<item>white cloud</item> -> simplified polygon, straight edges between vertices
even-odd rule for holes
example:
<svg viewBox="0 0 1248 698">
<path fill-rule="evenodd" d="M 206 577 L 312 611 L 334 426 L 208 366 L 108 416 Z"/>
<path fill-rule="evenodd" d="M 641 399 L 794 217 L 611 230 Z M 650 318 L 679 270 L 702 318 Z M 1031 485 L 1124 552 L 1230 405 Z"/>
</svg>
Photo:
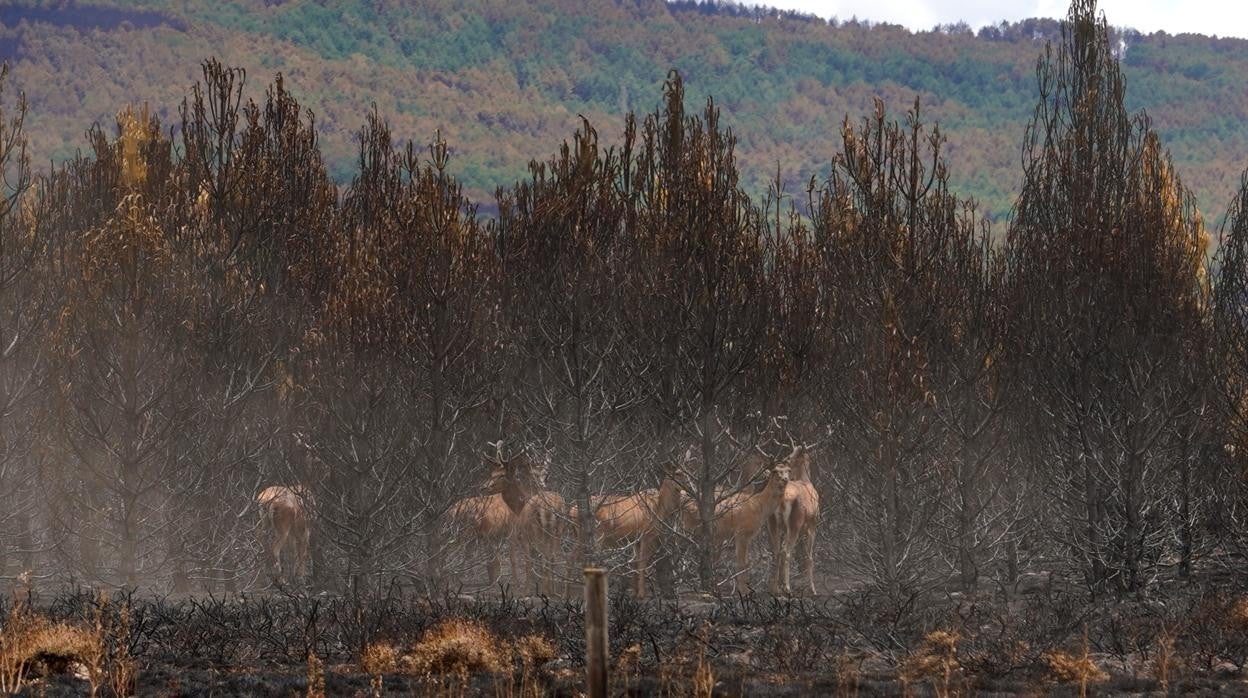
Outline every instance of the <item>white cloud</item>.
<svg viewBox="0 0 1248 698">
<path fill-rule="evenodd" d="M 899 24 L 918 30 L 927 30 L 936 25 L 965 21 L 973 27 L 1033 17 L 1065 18 L 1068 5 L 1067 0 L 765 0 L 759 4 L 803 11 L 825 17 L 849 18 L 855 16 L 861 19 Z M 1248 2 L 1229 0 L 1102 0 L 1097 4 L 1111 25 L 1131 27 L 1146 33 L 1161 30 L 1174 34 L 1187 32 L 1248 38 Z"/>
</svg>

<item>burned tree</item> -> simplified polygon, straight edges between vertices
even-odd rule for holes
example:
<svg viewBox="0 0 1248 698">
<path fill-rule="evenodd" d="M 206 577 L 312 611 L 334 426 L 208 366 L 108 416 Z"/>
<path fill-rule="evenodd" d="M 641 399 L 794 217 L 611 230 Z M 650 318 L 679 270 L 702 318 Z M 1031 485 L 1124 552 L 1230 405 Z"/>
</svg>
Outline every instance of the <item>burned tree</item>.
<svg viewBox="0 0 1248 698">
<path fill-rule="evenodd" d="M 635 421 L 640 399 L 633 373 L 636 355 L 621 313 L 634 300 L 631 269 L 633 247 L 628 237 L 627 175 L 633 135 L 631 120 L 623 152 L 600 147 L 597 133 L 587 121 L 550 161 L 530 163 L 530 177 L 499 196 L 500 214 L 495 236 L 501 251 L 516 365 L 512 369 L 512 400 L 522 431 L 513 436 L 549 445 L 556 456 L 551 485 L 570 484 L 578 519 L 568 522 L 574 532 L 574 563 L 603 563 L 595 545 L 595 514 L 603 494 L 629 488 L 645 474 L 632 468 L 638 461 L 654 461 L 655 444 L 627 428 Z M 558 531 L 531 528 L 521 532 L 525 542 L 557 535 Z M 533 504 L 544 509 L 563 509 L 562 498 L 552 493 Z M 553 560 L 542 560 L 540 574 L 551 575 Z M 564 519 L 567 511 L 553 511 L 554 518 Z"/>
<path fill-rule="evenodd" d="M 48 492 L 57 531 L 64 537 L 59 548 L 86 576 L 130 585 L 164 569 L 167 556 L 161 536 L 171 499 L 185 487 L 184 456 L 176 447 L 178 435 L 192 423 L 194 406 L 185 399 L 196 358 L 187 341 L 194 324 L 187 322 L 194 294 L 175 239 L 164 223 L 170 219 L 172 151 L 157 122 L 145 110 L 125 110 L 118 119 L 118 138 L 109 140 L 98 127 L 92 133 L 92 158 L 79 158 L 56 177 L 64 177 L 61 223 L 65 226 L 54 273 L 66 292 L 53 339 L 57 354 L 53 374 L 57 389 L 57 441 L 49 471 L 56 478 Z"/>
<path fill-rule="evenodd" d="M 994 245 L 989 228 L 972 203 L 944 196 L 932 200 L 932 224 L 946 233 L 931 262 L 938 271 L 934 295 L 942 301 L 934 306 L 937 321 L 932 330 L 930 384 L 935 396 L 934 412 L 945 442 L 936 462 L 942 492 L 933 530 L 950 567 L 955 569 L 963 590 L 974 590 L 985 567 L 1005 558 L 1007 579 L 1016 573 L 1009 551 L 1018 535 L 1021 502 L 1028 492 L 1009 447 L 1008 412 L 1014 392 L 1004 353 L 1009 321 L 1003 301 L 1005 260 Z"/>
<path fill-rule="evenodd" d="M 1094 593 L 1135 593 L 1147 586 L 1172 537 L 1166 503 L 1173 486 L 1173 463 L 1184 456 L 1203 401 L 1199 349 L 1205 337 L 1204 236 L 1201 221 L 1144 114 L 1129 117 L 1124 107 L 1125 82 L 1103 18 L 1096 18 L 1094 0 L 1075 0 L 1055 54 L 1050 47 L 1038 63 L 1040 99 L 1024 145 L 1025 181 L 1009 234 L 1011 316 L 1019 323 L 1016 357 L 1023 364 L 1022 385 L 1031 404 L 1022 428 L 1033 457 L 1030 465 L 1042 471 L 1058 519 L 1051 523 L 1054 536 Z"/>
<path fill-rule="evenodd" d="M 781 440 L 780 445 L 792 446 L 791 439 L 820 439 L 827 432 L 827 422 L 819 397 L 824 387 L 825 369 L 833 364 L 842 345 L 834 334 L 840 308 L 836 300 L 840 288 L 825 273 L 824 258 L 814 232 L 791 203 L 788 209 L 784 208 L 784 196 L 778 180 L 760 214 L 760 223 L 766 230 L 772 246 L 768 276 L 771 306 L 766 353 L 757 375 L 762 387 L 758 419 L 750 436 L 759 437 L 763 432 Z M 781 423 L 787 435 L 770 433 Z"/>
<path fill-rule="evenodd" d="M 265 485 L 282 485 L 293 476 L 288 461 L 297 454 L 288 413 L 294 378 L 292 363 L 325 279 L 316 251 L 325 247 L 336 206 L 336 194 L 322 163 L 311 114 L 304 114 L 277 76 L 262 105 L 243 101 L 244 73 L 210 60 L 203 64 L 203 76 L 181 108 L 182 157 L 179 163 L 179 231 L 202 302 L 194 310 L 196 348 L 203 358 L 194 381 L 197 416 L 193 427 L 182 434 L 180 448 L 190 460 L 194 483 L 180 509 L 185 515 L 170 523 L 171 551 L 178 557 L 179 587 L 196 577 L 211 589 L 220 584 L 233 589 L 257 558 L 255 496 Z"/>
<path fill-rule="evenodd" d="M 484 430 L 476 419 L 488 398 L 497 361 L 496 257 L 471 205 L 448 170 L 448 147 L 439 139 L 424 152 L 411 144 L 396 149 L 384 122 L 374 113 L 361 133 L 360 172 L 343 200 L 341 223 L 345 230 L 330 254 L 338 267 L 317 327 L 307 350 L 304 434 L 310 449 L 309 485 L 316 496 L 318 533 L 341 555 L 348 576 L 412 573 L 421 550 L 411 543 L 422 532 L 427 546 L 443 545 L 432 533 L 458 482 L 476 470 L 474 437 Z"/>
<path fill-rule="evenodd" d="M 846 509 L 855 537 L 851 561 L 893 598 L 929 580 L 934 548 L 927 531 L 939 508 L 939 459 L 945 455 L 945 434 L 937 418 L 940 399 L 933 382 L 943 319 L 952 300 L 942 292 L 958 261 L 958 243 L 976 221 L 958 217 L 960 204 L 948 190 L 948 174 L 941 155 L 942 138 L 938 129 L 927 130 L 916 103 L 904 125 L 889 121 L 879 101 L 874 114 L 856 128 L 847 119 L 842 131 L 843 148 L 826 183 L 812 194 L 812 223 L 824 262 L 824 283 L 835 292 L 840 360 L 824 367 L 825 403 L 836 454 L 837 494 L 850 503 Z"/>
<path fill-rule="evenodd" d="M 730 130 L 721 128 L 716 104 L 709 99 L 702 115 L 685 115 L 683 83 L 674 72 L 666 83 L 663 108 L 644 120 L 631 184 L 639 199 L 636 225 L 638 282 L 631 323 L 646 353 L 646 385 L 659 425 L 678 425 L 695 440 L 699 457 L 686 485 L 698 509 L 698 577 L 703 591 L 714 590 L 714 528 L 718 503 L 728 494 L 721 489 L 736 474 L 736 460 L 720 451 L 721 416 L 729 422 L 743 418 L 754 398 L 750 375 L 757 368 L 766 342 L 769 301 L 765 267 L 768 248 L 752 203 L 739 184 L 734 156 L 735 140 Z M 655 429 L 674 437 L 668 426 Z"/>
<path fill-rule="evenodd" d="M 1242 175 L 1240 187 L 1227 213 L 1220 235 L 1219 251 L 1215 266 L 1213 315 L 1216 332 L 1211 353 L 1217 360 L 1209 362 L 1217 380 L 1217 422 L 1221 427 L 1221 438 L 1210 443 L 1211 461 L 1223 467 L 1213 468 L 1216 496 L 1208 498 L 1212 510 L 1204 517 L 1192 517 L 1209 524 L 1220 540 L 1232 541 L 1242 550 L 1248 541 L 1244 539 L 1248 512 L 1248 381 L 1248 170 Z"/>
<path fill-rule="evenodd" d="M 31 173 L 24 132 L 26 112 L 25 96 L 19 94 L 15 102 L 5 92 L 9 69 L 7 63 L 0 70 L 0 173 L 5 188 L 0 192 L 0 499 L 8 503 L 0 517 L 0 577 L 5 574 L 10 560 L 16 557 L 23 570 L 32 568 L 35 549 L 33 517 L 37 500 L 36 463 L 39 436 L 44 427 L 47 349 L 44 337 L 52 313 L 55 290 L 39 272 L 46 268 L 46 255 L 50 249 L 48 219 L 39 205 L 43 198 Z"/>
</svg>

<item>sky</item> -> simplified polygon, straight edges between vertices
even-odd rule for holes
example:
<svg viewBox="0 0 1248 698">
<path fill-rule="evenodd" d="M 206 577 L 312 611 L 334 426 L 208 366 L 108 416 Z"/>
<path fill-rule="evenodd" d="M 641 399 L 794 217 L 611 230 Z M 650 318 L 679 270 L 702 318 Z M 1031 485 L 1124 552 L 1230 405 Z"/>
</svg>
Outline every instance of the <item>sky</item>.
<svg viewBox="0 0 1248 698">
<path fill-rule="evenodd" d="M 763 0 L 760 4 L 785 9 L 793 9 L 827 18 L 849 19 L 855 15 L 858 19 L 900 24 L 915 30 L 929 30 L 936 25 L 965 21 L 975 29 L 984 25 L 1035 17 L 1065 18 L 1069 0 Z M 1231 37 L 1248 38 L 1248 0 L 1100 0 L 1098 6 L 1112 26 L 1133 28 L 1145 33 L 1162 30 L 1172 34 L 1193 33 Z"/>
</svg>

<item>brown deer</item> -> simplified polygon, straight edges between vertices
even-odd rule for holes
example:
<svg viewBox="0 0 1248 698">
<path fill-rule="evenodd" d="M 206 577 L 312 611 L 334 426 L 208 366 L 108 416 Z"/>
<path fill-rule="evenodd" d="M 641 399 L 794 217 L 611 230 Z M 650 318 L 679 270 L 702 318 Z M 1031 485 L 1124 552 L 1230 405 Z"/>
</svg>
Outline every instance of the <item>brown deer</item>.
<svg viewBox="0 0 1248 698">
<path fill-rule="evenodd" d="M 442 516 L 441 531 L 457 536 L 467 544 L 490 546 L 490 553 L 487 559 L 487 573 L 491 585 L 496 584 L 501 576 L 501 552 L 503 545 L 509 548 L 512 577 L 518 586 L 521 582 L 517 554 L 518 539 L 523 541 L 524 512 L 529 501 L 542 491 L 546 470 L 545 464 L 537 465 L 522 452 L 504 460 L 502 453 L 502 441 L 491 444 L 496 454 L 482 456 L 492 466 L 484 488 L 486 494 L 466 498 L 454 503 Z"/>
<path fill-rule="evenodd" d="M 556 594 L 556 582 L 554 578 L 565 527 L 565 516 L 567 505 L 563 497 L 556 492 L 543 489 L 529 499 L 519 516 L 517 536 L 524 562 L 525 577 L 531 585 L 535 583 L 537 594 Z"/>
<path fill-rule="evenodd" d="M 287 547 L 291 548 L 292 562 L 291 571 L 296 579 L 308 574 L 308 553 L 310 538 L 310 518 L 313 502 L 310 492 L 302 485 L 285 486 L 278 485 L 265 488 L 256 497 L 262 524 L 270 533 L 268 551 L 275 581 L 280 584 L 283 579 L 282 553 Z"/>
<path fill-rule="evenodd" d="M 712 545 L 716 549 L 730 539 L 734 541 L 736 556 L 736 573 L 734 577 L 734 591 L 745 594 L 749 587 L 749 550 L 750 544 L 783 502 L 786 490 L 791 478 L 790 467 L 782 463 L 762 472 L 765 481 L 762 487 L 756 490 L 744 489 L 723 498 L 716 506 Z"/>
<path fill-rule="evenodd" d="M 454 536 L 457 540 L 473 549 L 488 548 L 487 565 L 487 575 L 490 587 L 497 584 L 501 576 L 501 556 L 504 545 L 509 549 L 512 577 L 516 578 L 518 569 L 515 545 L 513 538 L 519 518 L 508 508 L 501 494 L 492 494 L 467 497 L 456 502 L 443 514 L 440 524 L 441 530 Z"/>
<path fill-rule="evenodd" d="M 796 445 L 784 462 L 791 468 L 791 479 L 785 489 L 783 501 L 767 522 L 773 560 L 773 572 L 771 582 L 772 594 L 791 594 L 790 571 L 793 552 L 799 539 L 803 540 L 802 559 L 810 595 L 816 595 L 813 554 L 816 530 L 820 509 L 819 495 L 812 482 L 809 448 Z"/>
<path fill-rule="evenodd" d="M 685 500 L 680 487 L 672 477 L 665 477 L 658 488 L 651 488 L 629 495 L 594 495 L 590 500 L 595 522 L 595 541 L 598 546 L 617 546 L 623 543 L 635 542 L 636 596 L 644 599 L 646 595 L 646 574 L 663 525 L 680 509 Z M 568 514 L 575 532 L 579 526 L 579 508 L 574 504 Z"/>
</svg>

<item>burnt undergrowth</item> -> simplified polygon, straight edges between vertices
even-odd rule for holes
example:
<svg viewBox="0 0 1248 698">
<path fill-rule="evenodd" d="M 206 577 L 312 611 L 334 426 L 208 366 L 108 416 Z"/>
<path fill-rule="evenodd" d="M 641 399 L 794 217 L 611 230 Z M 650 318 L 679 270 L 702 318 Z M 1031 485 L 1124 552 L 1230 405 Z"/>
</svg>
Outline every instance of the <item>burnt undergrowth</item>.
<svg viewBox="0 0 1248 698">
<path fill-rule="evenodd" d="M 631 695 L 685 695 L 710 686 L 714 695 L 890 695 L 911 692 L 937 695 L 1044 690 L 1059 693 L 1152 691 L 1242 693 L 1248 657 L 1248 594 L 1225 579 L 1200 583 L 1165 585 L 1146 599 L 1093 601 L 1075 587 L 1058 585 L 1012 599 L 1000 593 L 924 593 L 899 601 L 866 591 L 813 598 L 780 598 L 760 595 L 639 601 L 623 593 L 610 598 L 612 682 L 616 692 Z M 124 647 L 137 668 L 136 689 L 140 695 L 286 695 L 309 691 L 309 658 L 321 668 L 325 695 L 425 694 L 572 695 L 580 690 L 584 650 L 583 611 L 580 599 L 536 597 L 418 593 L 394 585 L 378 592 L 341 595 L 278 592 L 234 595 L 154 596 L 131 590 L 104 597 L 85 586 L 25 595 L 16 601 L 50 621 L 85 627 L 117 628 L 116 622 L 99 622 L 101 615 L 129 615 Z M 489 635 L 502 664 L 487 670 L 415 671 L 394 660 L 371 681 L 364 656 L 370 647 L 388 647 L 400 659 L 447 623 L 465 625 Z M 25 694 L 72 695 L 87 684 L 71 668 L 59 674 L 37 666 Z M 550 644 L 535 660 L 523 648 L 535 639 Z"/>
</svg>

